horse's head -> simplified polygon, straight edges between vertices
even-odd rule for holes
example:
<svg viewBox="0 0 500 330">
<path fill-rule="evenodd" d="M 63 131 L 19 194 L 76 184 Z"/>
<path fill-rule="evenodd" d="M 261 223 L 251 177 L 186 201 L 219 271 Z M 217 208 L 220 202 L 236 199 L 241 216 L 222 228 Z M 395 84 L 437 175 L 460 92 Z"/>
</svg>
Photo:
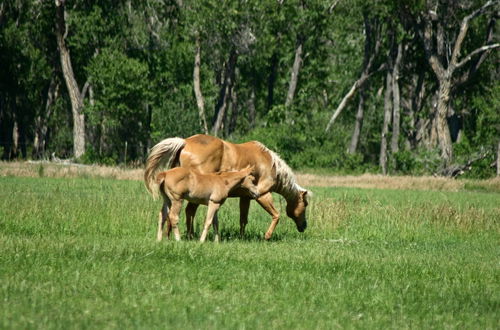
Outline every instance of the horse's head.
<svg viewBox="0 0 500 330">
<path fill-rule="evenodd" d="M 299 192 L 298 196 L 292 200 L 287 201 L 286 213 L 289 217 L 293 219 L 296 225 L 299 232 L 304 232 L 307 227 L 306 212 L 306 208 L 308 204 L 307 196 L 309 191 L 304 190 Z"/>
</svg>

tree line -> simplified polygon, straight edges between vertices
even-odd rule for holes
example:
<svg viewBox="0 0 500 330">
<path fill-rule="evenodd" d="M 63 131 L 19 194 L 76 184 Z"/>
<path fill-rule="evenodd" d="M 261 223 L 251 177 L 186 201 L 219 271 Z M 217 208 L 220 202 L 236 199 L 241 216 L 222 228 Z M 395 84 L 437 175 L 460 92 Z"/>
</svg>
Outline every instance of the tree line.
<svg viewBox="0 0 500 330">
<path fill-rule="evenodd" d="M 470 0 L 367 1 L 355 0 L 291 0 L 259 1 L 173 0 L 125 1 L 7 0 L 0 4 L 0 149 L 2 159 L 59 157 L 108 164 L 124 162 L 141 164 L 153 144 L 166 137 L 208 133 L 235 141 L 258 140 L 278 152 L 295 168 L 323 168 L 337 171 L 457 175 L 473 168 L 472 175 L 484 177 L 494 175 L 498 168 L 500 144 L 500 94 L 498 56 L 499 43 L 496 22 L 500 12 L 500 1 Z"/>
</svg>

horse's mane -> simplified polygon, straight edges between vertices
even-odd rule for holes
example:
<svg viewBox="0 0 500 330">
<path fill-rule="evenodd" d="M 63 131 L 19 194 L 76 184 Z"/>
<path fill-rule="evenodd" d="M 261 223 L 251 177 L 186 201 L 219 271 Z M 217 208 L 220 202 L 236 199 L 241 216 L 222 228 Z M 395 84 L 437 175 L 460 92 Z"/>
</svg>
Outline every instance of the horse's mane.
<svg viewBox="0 0 500 330">
<path fill-rule="evenodd" d="M 262 151 L 267 152 L 271 156 L 272 162 L 272 166 L 275 168 L 277 180 L 275 188 L 275 191 L 280 194 L 287 199 L 295 199 L 299 193 L 307 190 L 302 188 L 297 182 L 294 174 L 290 167 L 281 159 L 277 153 L 273 151 L 268 148 L 263 144 L 257 141 L 253 141 L 261 148 Z"/>
</svg>

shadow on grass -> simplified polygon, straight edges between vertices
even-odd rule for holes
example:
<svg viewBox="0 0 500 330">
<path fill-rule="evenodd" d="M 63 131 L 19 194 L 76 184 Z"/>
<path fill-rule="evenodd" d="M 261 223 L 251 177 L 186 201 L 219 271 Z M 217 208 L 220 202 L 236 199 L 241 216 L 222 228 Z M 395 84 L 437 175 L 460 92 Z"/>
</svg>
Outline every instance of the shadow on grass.
<svg viewBox="0 0 500 330">
<path fill-rule="evenodd" d="M 219 229 L 219 236 L 221 242 L 230 242 L 234 241 L 249 242 L 269 242 L 264 239 L 264 234 L 256 231 L 246 231 L 243 237 L 240 237 L 239 230 L 227 229 Z M 275 232 L 269 241 L 272 242 L 277 242 L 282 241 L 287 235 L 280 234 Z M 193 241 L 198 241 L 201 234 L 201 230 L 195 230 L 194 235 Z M 214 238 L 213 230 L 211 229 L 207 237 L 207 241 L 213 242 Z M 189 240 L 184 235 L 183 239 Z"/>
</svg>

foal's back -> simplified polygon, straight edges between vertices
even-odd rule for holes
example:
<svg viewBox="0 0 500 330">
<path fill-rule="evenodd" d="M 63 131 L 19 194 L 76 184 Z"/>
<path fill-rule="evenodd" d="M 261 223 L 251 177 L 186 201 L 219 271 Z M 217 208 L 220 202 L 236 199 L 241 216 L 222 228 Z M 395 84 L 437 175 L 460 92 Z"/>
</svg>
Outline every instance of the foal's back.
<svg viewBox="0 0 500 330">
<path fill-rule="evenodd" d="M 186 199 L 191 202 L 198 204 L 208 204 L 208 201 L 212 199 L 220 200 L 222 198 L 227 197 L 227 189 L 224 184 L 223 179 L 220 175 L 214 174 L 202 174 L 198 172 L 179 167 L 160 173 L 157 178 L 160 183 L 163 182 L 165 192 L 169 198 L 180 199 Z"/>
</svg>

